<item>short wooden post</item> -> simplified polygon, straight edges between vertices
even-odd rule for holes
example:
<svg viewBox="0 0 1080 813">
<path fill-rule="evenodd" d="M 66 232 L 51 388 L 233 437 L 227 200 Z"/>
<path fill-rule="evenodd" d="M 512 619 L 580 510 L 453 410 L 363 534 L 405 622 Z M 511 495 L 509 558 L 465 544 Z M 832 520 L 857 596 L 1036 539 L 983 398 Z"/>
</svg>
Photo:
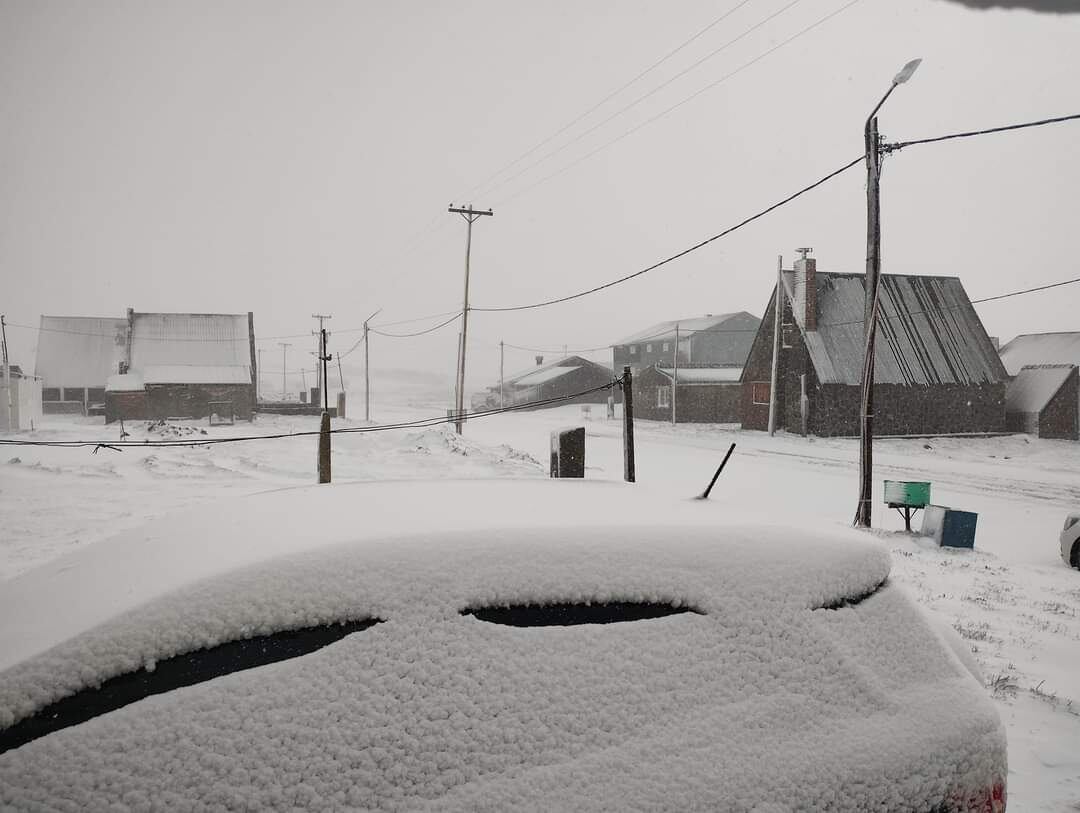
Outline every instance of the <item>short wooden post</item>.
<svg viewBox="0 0 1080 813">
<path fill-rule="evenodd" d="M 329 411 L 322 412 L 318 449 L 318 483 L 331 483 L 331 443 L 330 428 L 331 424 Z"/>
<path fill-rule="evenodd" d="M 623 370 L 622 385 L 624 404 L 623 427 L 624 453 L 624 481 L 629 482 L 636 482 L 633 417 L 632 375 L 630 366 L 624 366 Z"/>
</svg>

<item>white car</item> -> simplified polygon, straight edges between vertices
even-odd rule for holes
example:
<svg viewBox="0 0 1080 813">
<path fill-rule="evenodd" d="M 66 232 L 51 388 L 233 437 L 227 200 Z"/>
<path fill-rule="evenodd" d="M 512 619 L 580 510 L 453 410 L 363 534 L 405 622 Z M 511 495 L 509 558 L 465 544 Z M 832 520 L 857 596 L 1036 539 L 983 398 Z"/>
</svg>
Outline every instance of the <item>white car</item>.
<svg viewBox="0 0 1080 813">
<path fill-rule="evenodd" d="M 1066 518 L 1063 529 L 1060 535 L 1061 554 L 1062 558 L 1067 565 L 1080 569 L 1080 512 L 1069 514 Z"/>
<path fill-rule="evenodd" d="M 889 580 L 890 556 L 882 544 L 846 528 L 821 532 L 727 523 L 720 503 L 657 498 L 638 485 L 563 480 L 334 484 L 271 492 L 167 517 L 7 582 L 0 602 L 0 809 L 667 810 L 1002 811 L 1005 805 L 1006 743 L 1002 724 L 959 637 L 935 623 Z"/>
</svg>

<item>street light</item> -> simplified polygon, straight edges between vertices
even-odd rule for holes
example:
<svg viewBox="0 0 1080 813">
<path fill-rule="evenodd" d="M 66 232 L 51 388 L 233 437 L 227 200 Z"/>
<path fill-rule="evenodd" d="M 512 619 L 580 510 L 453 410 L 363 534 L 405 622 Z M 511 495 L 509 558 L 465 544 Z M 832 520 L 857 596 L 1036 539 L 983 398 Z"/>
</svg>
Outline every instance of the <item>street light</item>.
<svg viewBox="0 0 1080 813">
<path fill-rule="evenodd" d="M 880 190 L 881 148 L 878 132 L 876 115 L 889 96 L 897 86 L 908 81 L 921 63 L 921 59 L 914 59 L 905 64 L 895 76 L 888 90 L 870 113 L 864 126 L 864 142 L 867 170 L 867 244 L 864 315 L 864 361 L 862 373 L 860 411 L 860 488 L 855 525 L 868 528 L 871 524 L 874 354 L 880 269 Z"/>
</svg>

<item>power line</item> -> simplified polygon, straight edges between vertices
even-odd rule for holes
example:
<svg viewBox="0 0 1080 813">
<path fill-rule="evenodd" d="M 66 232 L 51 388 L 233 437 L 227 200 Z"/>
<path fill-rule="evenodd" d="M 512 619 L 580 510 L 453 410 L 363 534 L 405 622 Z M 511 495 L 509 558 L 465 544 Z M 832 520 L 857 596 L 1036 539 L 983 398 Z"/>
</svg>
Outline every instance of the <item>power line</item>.
<svg viewBox="0 0 1080 813">
<path fill-rule="evenodd" d="M 749 2 L 751 0 L 742 0 L 728 11 L 705 26 L 634 77 L 620 86 L 563 126 L 489 176 L 465 194 L 457 197 L 464 199 L 474 196 L 489 183 L 500 175 L 537 151 L 587 117 L 609 101 L 634 84 L 695 41 L 718 24 Z"/>
<path fill-rule="evenodd" d="M 649 125 L 663 118 L 680 107 L 731 78 L 811 31 L 856 4 L 859 0 L 851 0 L 847 4 L 825 16 L 775 46 L 652 117 L 625 131 L 620 135 L 608 141 L 565 166 L 521 189 L 508 197 L 497 199 L 495 203 L 503 205 L 523 195 L 527 192 L 561 175 L 585 161 Z"/>
<path fill-rule="evenodd" d="M 525 305 L 493 307 L 474 307 L 473 311 L 500 312 L 534 309 L 564 302 L 583 297 L 631 280 L 670 263 L 691 253 L 743 227 L 812 190 L 860 163 L 865 157 L 861 155 L 846 164 L 761 211 L 728 228 L 721 232 L 652 265 L 635 272 L 583 291 L 562 297 Z"/>
<path fill-rule="evenodd" d="M 397 333 L 388 333 L 371 327 L 369 332 L 386 337 L 395 338 L 409 338 L 416 337 L 428 334 L 440 329 L 450 324 L 463 316 L 463 312 L 459 311 L 452 317 L 432 327 L 422 330 L 416 332 L 399 334 Z"/>
<path fill-rule="evenodd" d="M 568 141 L 548 152 L 513 175 L 488 190 L 485 194 L 489 194 L 505 186 L 524 174 L 575 144 L 613 120 L 632 109 L 711 59 L 802 1 L 803 0 L 791 0 L 788 4 L 761 20 L 721 46 L 715 49 L 655 87 L 612 113 L 597 123 L 578 134 Z"/>
<path fill-rule="evenodd" d="M 68 448 L 107 448 L 117 450 L 124 448 L 171 448 L 204 447 L 240 442 L 317 436 L 321 434 L 318 430 L 309 431 L 230 437 L 186 440 L 182 439 L 155 441 L 38 441 L 7 439 L 0 439 L 0 446 L 22 446 Z M 608 383 L 575 393 L 508 406 L 468 413 L 467 421 L 525 409 L 531 409 L 571 400 L 618 386 L 622 379 L 614 379 Z M 456 418 L 439 416 L 376 426 L 352 427 L 341 427 L 329 430 L 331 434 L 359 434 L 414 428 L 423 428 L 455 422 Z"/>
<path fill-rule="evenodd" d="M 979 130 L 962 132 L 940 136 L 900 142 L 884 146 L 884 152 L 894 152 L 909 146 L 941 142 L 948 140 L 973 137 L 1058 123 L 1080 119 L 1080 113 L 1022 123 L 1007 125 Z"/>
</svg>

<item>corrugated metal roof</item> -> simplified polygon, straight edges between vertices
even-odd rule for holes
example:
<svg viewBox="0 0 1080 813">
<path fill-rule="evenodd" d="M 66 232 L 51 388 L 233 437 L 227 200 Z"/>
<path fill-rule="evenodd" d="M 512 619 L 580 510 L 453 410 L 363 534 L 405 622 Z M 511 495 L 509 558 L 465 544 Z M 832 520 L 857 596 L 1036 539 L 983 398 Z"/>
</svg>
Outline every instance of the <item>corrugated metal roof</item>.
<svg viewBox="0 0 1080 813">
<path fill-rule="evenodd" d="M 638 332 L 615 343 L 615 345 L 622 345 L 639 343 L 646 340 L 654 341 L 673 340 L 675 336 L 675 329 L 678 324 L 680 340 L 693 333 L 718 327 L 739 313 L 727 313 L 715 315 L 663 322 L 655 324 L 644 330 Z"/>
<path fill-rule="evenodd" d="M 109 375 L 118 372 L 118 364 L 124 358 L 127 323 L 125 319 L 90 317 L 41 316 L 35 373 L 42 378 L 44 387 L 103 387 Z"/>
<path fill-rule="evenodd" d="M 1058 332 L 1038 334 L 1021 334 L 1001 348 L 1000 355 L 1006 370 L 1012 375 L 1016 375 L 1023 367 L 1031 365 L 1060 364 L 1071 364 L 1080 365 L 1080 332 Z"/>
<path fill-rule="evenodd" d="M 519 377 L 513 382 L 513 386 L 522 387 L 534 386 L 554 380 L 581 368 L 577 366 L 562 366 L 560 367 L 553 367 L 546 369 L 540 369 L 533 373 Z"/>
<path fill-rule="evenodd" d="M 679 384 L 709 384 L 739 382 L 741 377 L 742 367 L 731 367 L 703 368 L 679 368 L 677 372 L 677 379 Z M 658 367 L 657 370 L 669 378 L 673 378 L 675 371 L 671 368 Z"/>
<path fill-rule="evenodd" d="M 882 275 L 879 297 L 880 316 L 875 351 L 875 382 L 882 383 L 933 385 L 999 382 L 1006 380 L 1006 372 L 958 278 L 903 275 Z M 820 382 L 856 385 L 861 381 L 863 349 L 864 275 L 817 272 L 818 330 L 803 333 Z M 803 314 L 795 313 L 797 322 L 803 329 Z"/>
<path fill-rule="evenodd" d="M 610 368 L 604 365 L 592 362 L 580 356 L 572 355 L 563 357 L 542 365 L 535 365 L 505 377 L 505 384 L 509 386 L 517 384 L 523 378 L 531 376 L 540 371 L 561 367 L 571 366 L 577 368 L 588 366 L 597 367 L 610 374 Z"/>
<path fill-rule="evenodd" d="M 1006 391 L 1006 412 L 1038 413 L 1042 411 L 1059 390 L 1075 367 L 1069 363 L 1057 365 L 1034 365 L 1021 368 L 1014 379 L 1009 384 Z"/>
<path fill-rule="evenodd" d="M 250 352 L 247 315 L 207 314 L 136 313 L 134 319 L 131 367 L 140 371 L 152 366 L 182 365 L 200 367 L 238 366 L 248 368 L 248 382 L 250 382 Z"/>
</svg>

